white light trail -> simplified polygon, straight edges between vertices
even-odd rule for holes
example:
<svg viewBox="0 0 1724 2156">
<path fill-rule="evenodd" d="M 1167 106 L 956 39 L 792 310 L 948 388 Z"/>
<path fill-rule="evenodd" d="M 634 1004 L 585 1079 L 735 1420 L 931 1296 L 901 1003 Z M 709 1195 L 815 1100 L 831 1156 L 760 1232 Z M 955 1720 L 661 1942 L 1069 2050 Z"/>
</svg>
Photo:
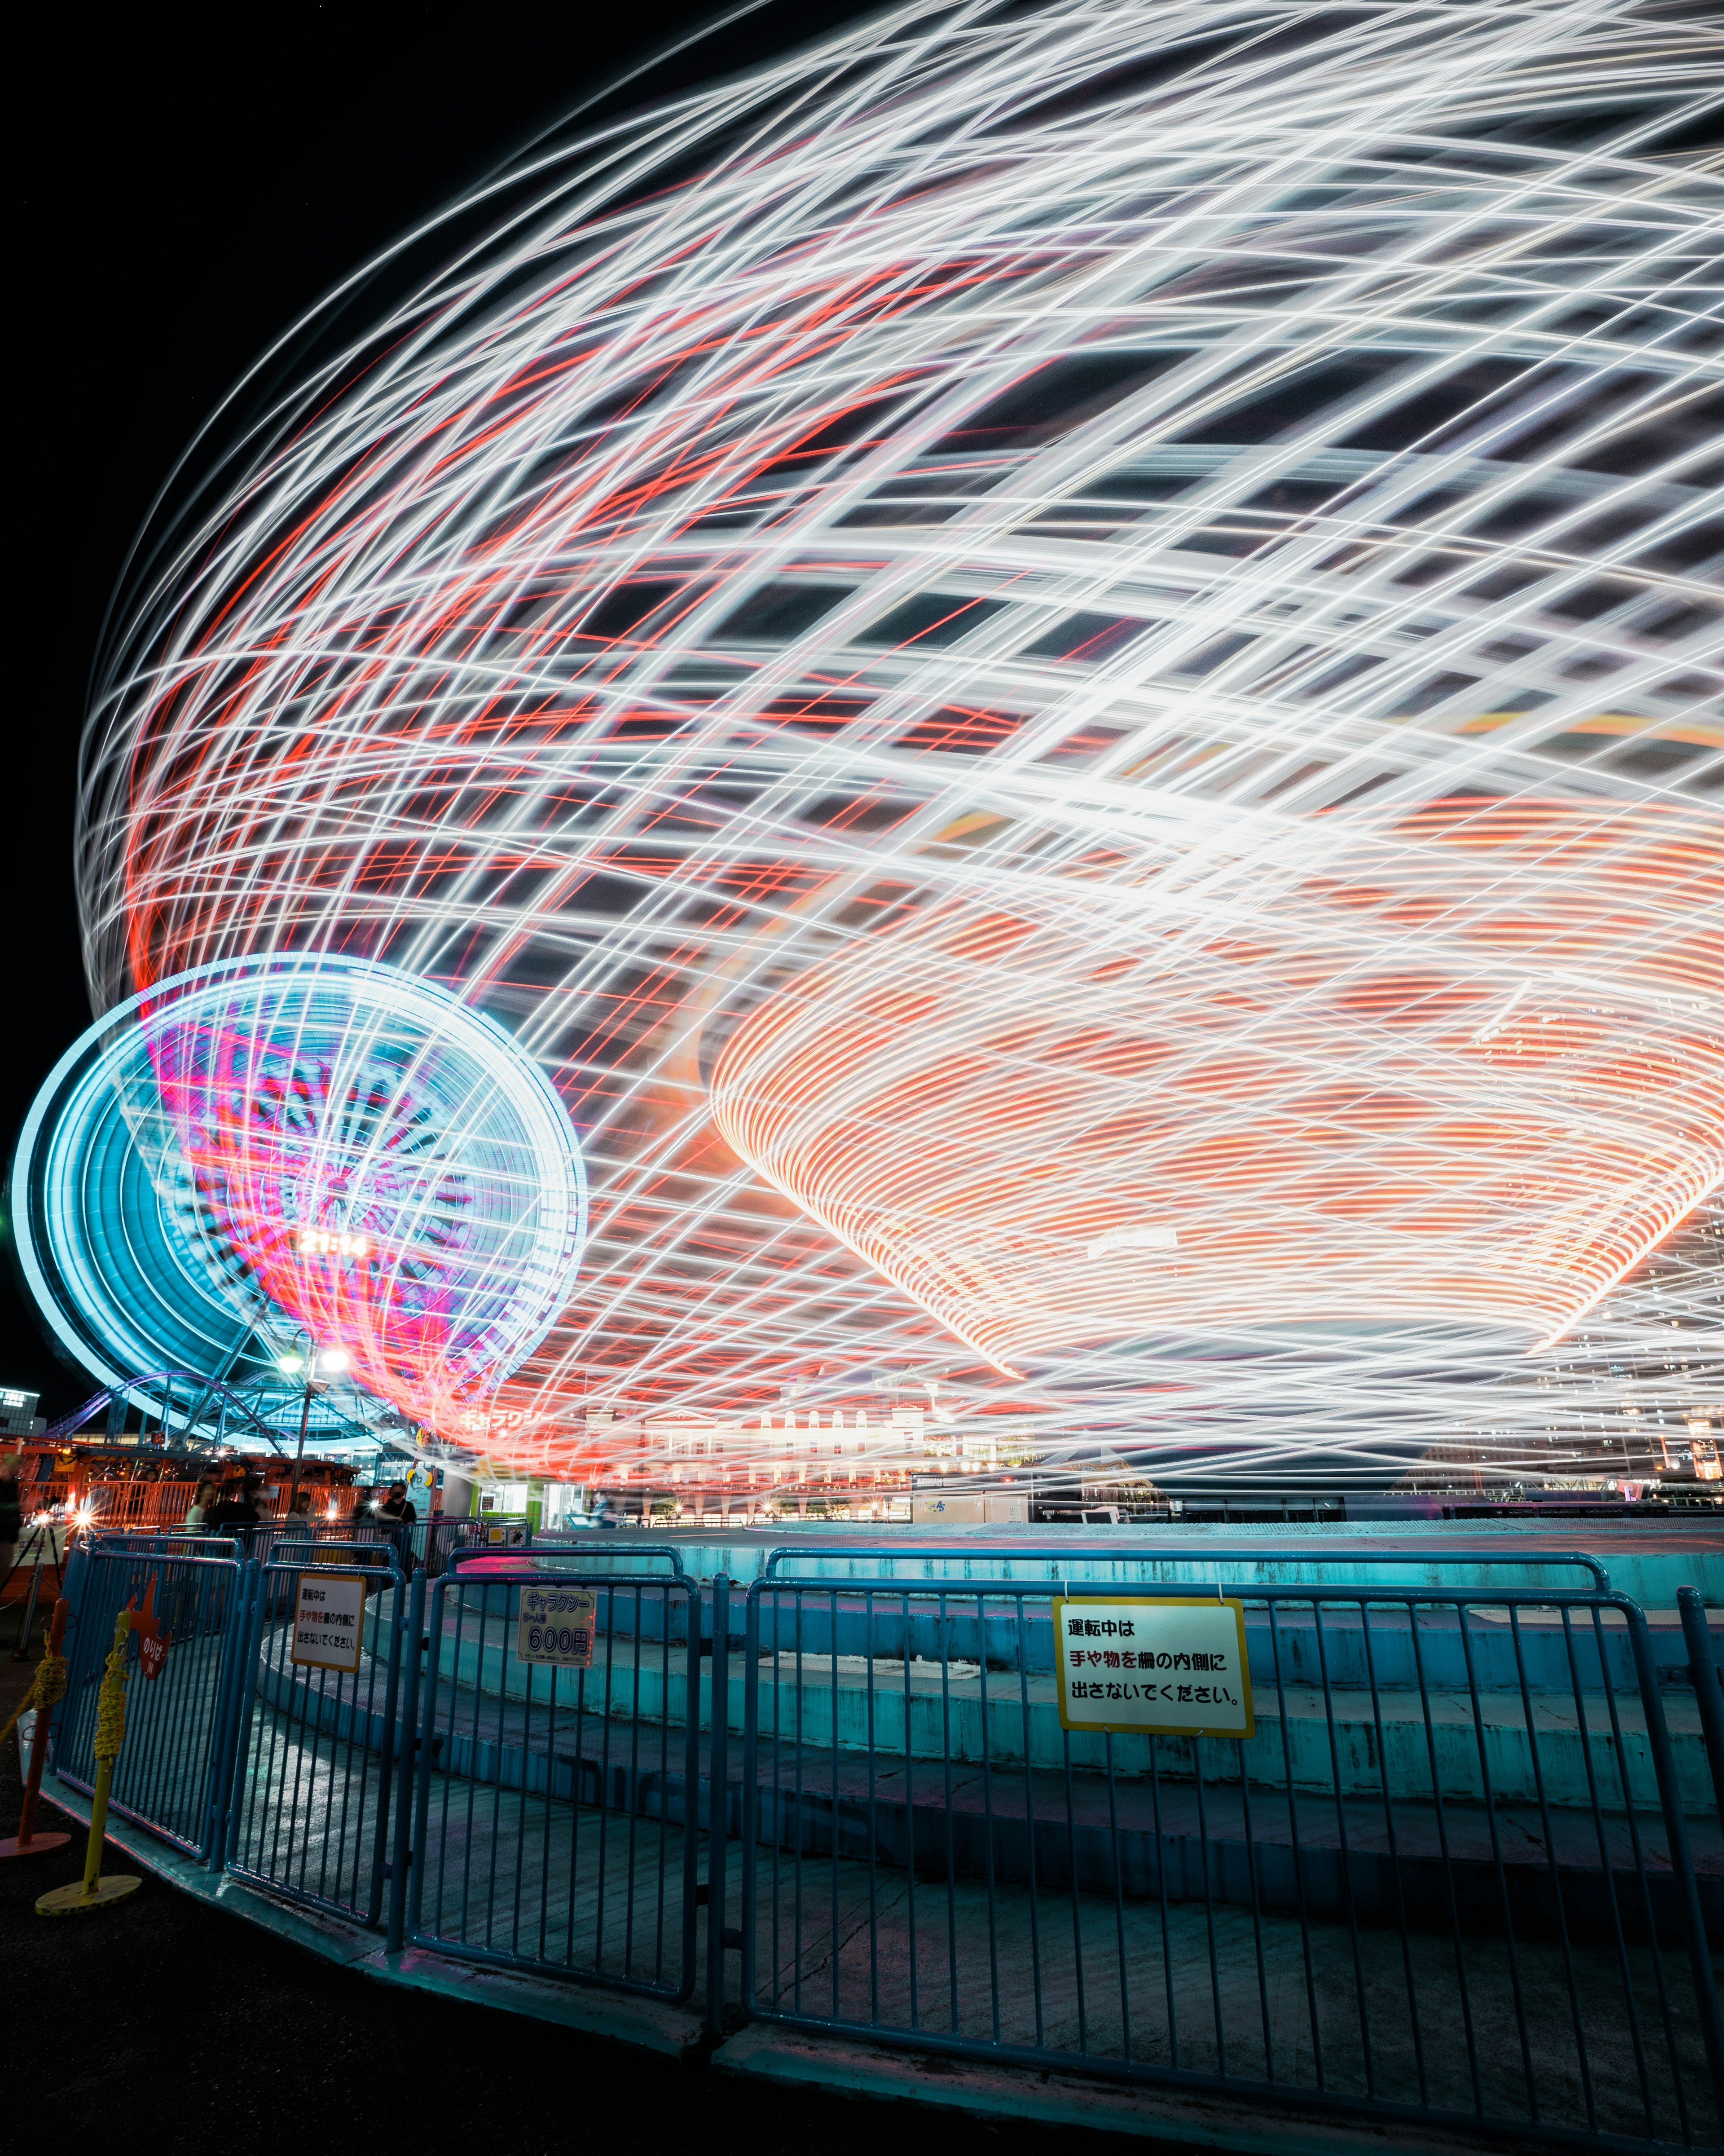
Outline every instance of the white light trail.
<svg viewBox="0 0 1724 2156">
<path fill-rule="evenodd" d="M 1649 1320 L 1622 1282 L 1724 1178 L 1724 757 L 1716 506 L 1724 180 L 1696 149 L 1724 95 L 1724 39 L 1706 10 L 1589 0 L 1319 8 L 1270 0 L 1059 1 L 1037 8 L 901 6 L 757 72 L 543 151 L 447 214 L 448 232 L 490 228 L 340 350 L 326 321 L 306 324 L 296 381 L 141 562 L 101 676 L 88 747 L 80 872 L 91 981 L 102 1001 L 208 961 L 284 949 L 364 955 L 434 979 L 504 1022 L 569 1103 L 593 1183 L 587 1269 L 561 1322 L 495 1395 L 491 1448 L 524 1464 L 593 1461 L 582 1404 L 685 1416 L 758 1460 L 789 1386 L 883 1434 L 881 1383 L 936 1376 L 960 1428 L 1100 1434 L 1157 1462 L 1296 1477 L 1329 1455 L 1398 1462 L 1489 1421 L 1516 1460 L 1594 1412 L 1550 1383 L 1583 1317 L 1643 1343 Z"/>
</svg>

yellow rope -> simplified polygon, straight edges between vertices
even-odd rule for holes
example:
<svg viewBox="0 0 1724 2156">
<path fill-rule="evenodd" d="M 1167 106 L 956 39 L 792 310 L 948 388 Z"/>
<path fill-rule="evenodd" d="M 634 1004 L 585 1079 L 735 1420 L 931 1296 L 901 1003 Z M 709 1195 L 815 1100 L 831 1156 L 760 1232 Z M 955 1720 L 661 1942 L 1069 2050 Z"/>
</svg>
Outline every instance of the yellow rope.
<svg viewBox="0 0 1724 2156">
<path fill-rule="evenodd" d="M 0 1743 L 8 1737 L 23 1715 L 33 1709 L 39 1712 L 50 1709 L 64 1697 L 66 1687 L 66 1657 L 54 1653 L 44 1645 L 44 1658 L 38 1666 L 29 1691 L 0 1730 Z"/>
<path fill-rule="evenodd" d="M 114 1644 L 108 1656 L 99 1695 L 93 1755 L 98 1762 L 116 1758 L 125 1733 L 125 1678 L 127 1641 L 131 1626 L 131 1614 L 122 1609 L 116 1617 Z"/>
</svg>

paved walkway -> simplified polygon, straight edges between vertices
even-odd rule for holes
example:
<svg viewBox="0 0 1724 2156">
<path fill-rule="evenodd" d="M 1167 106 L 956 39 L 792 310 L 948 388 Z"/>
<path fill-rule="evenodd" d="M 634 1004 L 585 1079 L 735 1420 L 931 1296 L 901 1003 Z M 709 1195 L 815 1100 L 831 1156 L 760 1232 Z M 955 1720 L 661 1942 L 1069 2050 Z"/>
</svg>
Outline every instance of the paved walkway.
<svg viewBox="0 0 1724 2156">
<path fill-rule="evenodd" d="M 1684 1958 L 1633 1950 L 1625 1957 L 1468 1935 L 1460 1948 L 1439 1936 L 1324 1923 L 1188 1902 L 1162 1904 L 1090 1895 L 1034 1896 L 1024 1887 L 931 1880 L 849 1861 L 800 1866 L 762 1857 L 757 1951 L 760 2005 L 854 2025 L 913 2028 L 987 2042 L 1413 2103 L 1511 2120 L 1682 2139 L 1676 2089 L 1689 2103 L 1688 2129 L 1701 2144 L 1717 2139 L 1718 2124 Z M 1670 1998 L 1675 2043 L 1665 2041 L 1660 1983 Z M 1590 2087 L 1581 2070 L 1576 2020 L 1583 2030 Z"/>
<path fill-rule="evenodd" d="M 1220 1901 L 1094 1891 L 1047 1877 L 965 1876 L 918 1858 L 914 1867 L 830 1847 L 816 1854 L 756 1848 L 755 1981 L 758 2007 L 843 2025 L 1195 2075 L 1680 2142 L 1718 2138 L 1686 1956 L 1679 1951 L 1516 1937 L 1498 1929 L 1399 1928 Z M 686 1828 L 680 1758 L 662 1729 L 586 1716 L 578 1728 L 521 1701 L 456 1693 L 447 1720 L 485 1733 L 458 1747 L 482 1774 L 433 1772 L 422 1856 L 420 1942 L 441 1951 L 549 1974 L 587 1975 L 675 1995 L 703 1972 L 706 1912 L 694 1906 L 694 1882 L 706 1876 L 706 1835 Z M 362 1743 L 260 1710 L 259 1820 L 276 1839 L 250 1843 L 258 1872 L 306 1892 L 337 1878 L 356 1910 L 381 1876 Z M 743 1851 L 732 1845 L 726 1871 L 726 1923 L 741 1929 Z M 494 1778 L 508 1753 L 544 1760 L 541 1787 Z M 543 1785 L 559 1761 L 571 1773 L 566 1795 Z M 268 1850 L 290 1851 L 296 1875 Z"/>
</svg>

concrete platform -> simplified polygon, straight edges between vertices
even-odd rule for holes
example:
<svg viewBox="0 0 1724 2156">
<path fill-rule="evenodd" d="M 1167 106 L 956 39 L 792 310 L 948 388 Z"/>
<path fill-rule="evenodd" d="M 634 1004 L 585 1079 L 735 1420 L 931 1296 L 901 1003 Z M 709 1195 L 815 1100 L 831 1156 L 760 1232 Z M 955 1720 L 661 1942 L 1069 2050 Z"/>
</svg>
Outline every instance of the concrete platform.
<svg viewBox="0 0 1724 2156">
<path fill-rule="evenodd" d="M 1488 2137 L 1398 2118 L 1392 2127 L 1318 2107 L 1279 2109 L 1183 2088 L 1126 2087 L 1066 2074 L 909 2048 L 899 2050 L 767 2024 L 754 2024 L 731 2037 L 711 2056 L 716 2071 L 742 2081 L 824 2088 L 880 2103 L 932 2107 L 977 2123 L 1005 2119 L 1130 2136 L 1142 2141 L 1240 2156 L 1383 2156 L 1389 2147 L 1414 2156 L 1453 2156 L 1457 2150 L 1493 2151 L 1496 2156 L 1531 2156 L 1534 2148 L 1547 2155 L 1548 2143 L 1494 2134 Z"/>
</svg>

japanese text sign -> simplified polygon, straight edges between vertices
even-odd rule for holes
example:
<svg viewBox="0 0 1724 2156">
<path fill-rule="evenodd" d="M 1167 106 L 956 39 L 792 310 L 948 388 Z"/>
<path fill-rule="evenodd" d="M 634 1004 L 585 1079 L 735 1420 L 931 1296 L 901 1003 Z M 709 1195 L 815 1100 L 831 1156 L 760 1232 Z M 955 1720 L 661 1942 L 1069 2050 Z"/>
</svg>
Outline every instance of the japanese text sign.
<svg viewBox="0 0 1724 2156">
<path fill-rule="evenodd" d="M 358 1671 L 362 1650 L 367 1580 L 362 1573 L 304 1573 L 299 1577 L 290 1658 L 294 1664 L 352 1674 Z"/>
<path fill-rule="evenodd" d="M 592 1665 L 595 1625 L 595 1595 L 593 1590 L 557 1587 L 525 1587 L 521 1589 L 517 1630 L 517 1658 L 522 1661 L 585 1669 Z"/>
<path fill-rule="evenodd" d="M 1053 1604 L 1061 1727 L 1078 1731 L 1250 1738 L 1255 1727 L 1242 1604 L 1234 1600 L 1149 1598 L 1090 1599 L 1056 1598 Z"/>
</svg>

